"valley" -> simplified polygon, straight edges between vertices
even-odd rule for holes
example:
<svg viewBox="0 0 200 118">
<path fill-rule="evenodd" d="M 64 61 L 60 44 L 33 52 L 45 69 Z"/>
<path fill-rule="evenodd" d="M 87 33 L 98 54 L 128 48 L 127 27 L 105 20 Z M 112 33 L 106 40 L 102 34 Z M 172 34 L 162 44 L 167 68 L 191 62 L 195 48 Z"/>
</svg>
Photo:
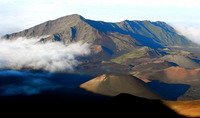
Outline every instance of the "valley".
<svg viewBox="0 0 200 118">
<path fill-rule="evenodd" d="M 178 117 L 183 117 L 177 115 L 175 111 L 181 115 L 188 117 L 192 117 L 193 115 L 181 112 L 173 106 L 179 105 L 182 109 L 186 108 L 183 104 L 190 100 L 189 105 L 191 108 L 195 103 L 199 104 L 200 94 L 200 49 L 199 45 L 193 42 L 177 32 L 173 27 L 164 22 L 158 21 L 154 22 L 146 20 L 142 21 L 132 20 L 126 20 L 119 22 L 112 22 L 96 21 L 85 18 L 77 14 L 72 15 L 66 16 L 53 20 L 48 21 L 22 31 L 2 36 L 0 44 L 3 47 L 7 41 L 21 43 L 17 39 L 24 38 L 20 41 L 29 40 L 34 41 L 27 45 L 23 49 L 34 51 L 28 51 L 29 55 L 25 57 L 20 57 L 15 63 L 15 68 L 9 62 L 18 58 L 20 54 L 14 54 L 10 49 L 18 50 L 22 47 L 10 47 L 6 54 L 2 53 L 0 57 L 0 79 L 1 83 L 0 92 L 0 101 L 40 101 L 44 102 L 46 100 L 50 102 L 55 101 L 73 102 L 72 107 L 77 101 L 77 106 L 94 101 L 98 104 L 103 103 L 113 108 L 112 103 L 116 103 L 122 105 L 127 104 L 126 99 L 132 105 L 137 104 L 135 108 L 140 106 L 144 102 L 145 107 L 151 108 L 145 104 L 154 105 L 156 110 L 160 108 L 166 109 L 163 113 L 170 113 Z M 8 59 L 2 58 L 7 54 L 18 56 L 12 56 Z M 195 114 L 194 117 L 200 117 L 200 114 Z M 155 115 L 151 109 L 151 116 Z M 22 55 L 24 52 L 20 50 Z M 4 80 L 9 78 L 9 81 Z"/>
</svg>

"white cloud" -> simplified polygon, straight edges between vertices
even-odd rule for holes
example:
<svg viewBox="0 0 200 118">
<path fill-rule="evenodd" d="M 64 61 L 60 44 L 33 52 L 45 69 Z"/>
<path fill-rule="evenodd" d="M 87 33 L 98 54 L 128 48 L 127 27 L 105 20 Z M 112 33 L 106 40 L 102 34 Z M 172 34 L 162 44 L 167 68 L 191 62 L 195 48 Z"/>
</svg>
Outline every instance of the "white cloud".
<svg viewBox="0 0 200 118">
<path fill-rule="evenodd" d="M 0 2 L 7 3 L 15 2 L 15 0 L 0 0 Z"/>
<path fill-rule="evenodd" d="M 74 1 L 68 0 L 61 0 L 58 2 L 67 3 L 69 4 L 67 5 L 88 5 L 93 6 L 98 5 L 115 6 L 113 5 L 126 6 L 144 6 L 161 7 L 171 6 L 178 7 L 183 7 L 196 8 L 200 8 L 199 4 L 200 2 L 199 0 L 193 0 L 187 1 L 189 0 L 94 0 L 96 1 L 92 0 L 72 0 Z M 46 1 L 48 0 L 44 0 Z"/>
<path fill-rule="evenodd" d="M 39 40 L 35 39 L 30 39 L 18 38 L 20 39 L 10 41 L 6 40 L 4 40 L 0 41 L 0 48 L 1 46 L 0 55 L 0 68 L 13 69 L 19 70 L 24 69 L 42 70 L 46 71 L 55 72 L 68 72 L 73 71 L 74 67 L 76 67 L 79 63 L 79 61 L 75 58 L 78 56 L 87 55 L 90 53 L 89 46 L 88 44 L 79 42 L 70 44 L 68 45 L 67 46 L 59 42 L 55 42 L 43 44 L 39 44 L 35 43 Z"/>
</svg>

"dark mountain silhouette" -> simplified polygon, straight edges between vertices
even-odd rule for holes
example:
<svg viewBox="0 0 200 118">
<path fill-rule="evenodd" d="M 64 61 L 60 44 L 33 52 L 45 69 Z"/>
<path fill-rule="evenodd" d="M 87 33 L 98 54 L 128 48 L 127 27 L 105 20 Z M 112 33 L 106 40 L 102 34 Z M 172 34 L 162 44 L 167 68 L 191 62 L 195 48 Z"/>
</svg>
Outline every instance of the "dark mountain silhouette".
<svg viewBox="0 0 200 118">
<path fill-rule="evenodd" d="M 124 93 L 108 99 L 100 101 L 90 101 L 86 102 L 82 101 L 63 101 L 65 100 L 60 101 L 56 100 L 56 103 L 53 98 L 52 100 L 54 101 L 47 101 L 43 100 L 39 101 L 27 99 L 24 99 L 24 101 L 18 102 L 7 102 L 1 103 L 1 106 L 5 109 L 1 109 L 4 114 L 4 111 L 8 111 L 21 114 L 22 111 L 27 113 L 30 114 L 34 112 L 33 116 L 34 115 L 40 115 L 50 116 L 54 115 L 59 116 L 70 116 L 68 115 L 75 117 L 87 117 L 92 118 L 97 116 L 100 117 L 111 116 L 112 118 L 119 117 L 128 117 L 155 118 L 187 118 L 179 115 L 169 108 L 163 104 L 163 102 L 159 100 L 152 100 L 135 96 L 128 94 L 124 94 Z M 9 116 L 9 114 L 6 115 Z"/>
</svg>

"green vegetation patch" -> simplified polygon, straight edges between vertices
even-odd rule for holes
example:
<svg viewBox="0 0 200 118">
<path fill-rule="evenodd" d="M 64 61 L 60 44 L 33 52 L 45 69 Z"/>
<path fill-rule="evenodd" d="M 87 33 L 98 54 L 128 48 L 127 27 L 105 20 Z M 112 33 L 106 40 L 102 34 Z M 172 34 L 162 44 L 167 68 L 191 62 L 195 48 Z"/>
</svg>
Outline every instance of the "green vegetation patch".
<svg viewBox="0 0 200 118">
<path fill-rule="evenodd" d="M 129 59 L 132 59 L 141 57 L 145 56 L 146 52 L 147 54 L 146 47 L 144 47 L 142 48 L 133 50 L 130 52 L 122 55 L 116 58 L 111 60 L 111 62 L 115 62 L 116 63 L 121 64 L 125 61 Z"/>
</svg>

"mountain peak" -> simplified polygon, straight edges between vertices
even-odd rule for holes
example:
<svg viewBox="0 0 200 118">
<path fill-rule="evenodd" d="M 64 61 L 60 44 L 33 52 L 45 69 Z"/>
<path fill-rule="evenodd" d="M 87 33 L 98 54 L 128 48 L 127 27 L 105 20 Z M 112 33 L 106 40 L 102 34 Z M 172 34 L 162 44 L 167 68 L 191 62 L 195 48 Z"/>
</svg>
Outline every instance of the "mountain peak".
<svg viewBox="0 0 200 118">
<path fill-rule="evenodd" d="M 81 15 L 77 14 L 74 14 L 70 15 L 62 17 L 59 18 L 54 20 L 50 20 L 35 26 L 30 28 L 23 31 L 17 32 L 18 33 L 8 34 L 6 35 L 2 38 L 11 39 L 19 37 L 25 37 L 29 38 L 34 37 L 38 37 L 50 35 L 54 35 L 54 34 L 62 32 L 70 29 L 76 25 L 84 19 Z"/>
<path fill-rule="evenodd" d="M 69 15 L 61 17 L 55 20 L 62 19 L 69 19 L 74 20 L 72 19 L 76 20 L 80 19 L 84 19 L 84 17 L 78 14 L 71 14 L 73 15 Z"/>
</svg>

